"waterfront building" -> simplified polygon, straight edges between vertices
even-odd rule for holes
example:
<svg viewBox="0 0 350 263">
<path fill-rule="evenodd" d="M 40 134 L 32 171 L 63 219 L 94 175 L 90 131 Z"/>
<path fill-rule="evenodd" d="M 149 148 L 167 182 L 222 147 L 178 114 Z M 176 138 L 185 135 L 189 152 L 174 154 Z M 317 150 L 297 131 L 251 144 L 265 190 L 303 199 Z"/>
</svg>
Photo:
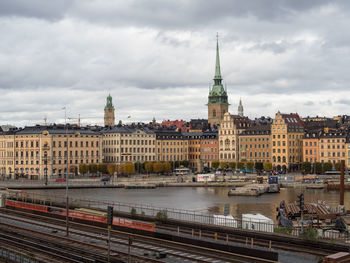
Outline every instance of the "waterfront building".
<svg viewBox="0 0 350 263">
<path fill-rule="evenodd" d="M 156 135 L 154 131 L 145 126 L 141 125 L 140 126 L 136 125 L 118 125 L 111 127 L 107 127 L 101 131 L 102 135 L 103 147 L 103 159 L 105 163 L 119 164 L 131 162 L 133 163 L 140 162 L 151 162 L 156 161 Z"/>
<path fill-rule="evenodd" d="M 169 162 L 180 161 L 188 161 L 188 140 L 182 135 L 181 131 L 177 131 L 173 129 L 166 129 L 162 128 L 164 129 L 159 129 L 154 131 L 156 135 L 156 161 L 165 161 Z"/>
<path fill-rule="evenodd" d="M 237 162 L 239 159 L 239 148 L 238 137 L 243 131 L 252 126 L 253 122 L 246 117 L 241 117 L 237 115 L 232 115 L 228 112 L 226 112 L 223 119 L 220 124 L 218 131 L 219 149 L 219 162 Z"/>
<path fill-rule="evenodd" d="M 319 143 L 320 159 L 321 163 L 330 162 L 334 165 L 342 160 L 345 160 L 346 156 L 346 150 L 345 146 L 346 146 L 347 131 L 345 130 L 337 130 L 339 131 L 323 132 L 320 134 Z"/>
<path fill-rule="evenodd" d="M 250 127 L 243 131 L 239 136 L 239 148 L 240 150 L 239 161 L 244 162 L 262 162 L 262 163 L 271 161 L 271 146 L 270 148 L 271 124 L 265 125 L 257 125 Z"/>
<path fill-rule="evenodd" d="M 0 167 L 0 171 L 4 171 L 5 173 L 13 178 L 18 176 L 36 179 L 44 179 L 45 177 L 60 176 L 66 173 L 67 160 L 68 162 L 69 172 L 73 173 L 77 172 L 78 164 L 99 164 L 102 160 L 101 134 L 84 127 L 72 126 L 68 124 L 66 125 L 55 125 L 43 126 L 39 125 L 27 127 L 3 133 L 0 133 L 1 146 L 5 147 L 0 150 L 2 152 L 6 152 L 5 161 Z"/>
<path fill-rule="evenodd" d="M 314 131 L 312 132 L 305 132 L 303 140 L 303 162 L 309 162 L 313 163 L 318 162 L 320 161 L 319 148 L 319 135 L 321 131 Z"/>
<path fill-rule="evenodd" d="M 225 113 L 228 112 L 228 105 L 229 107 L 227 92 L 224 88 L 222 82 L 222 78 L 221 74 L 220 67 L 219 48 L 218 41 L 217 39 L 216 56 L 216 63 L 215 70 L 214 83 L 212 87 L 209 92 L 208 101 L 208 121 L 212 128 L 215 125 L 219 124 Z"/>
<path fill-rule="evenodd" d="M 350 169 L 350 136 L 348 136 L 346 142 L 346 147 L 345 145 L 346 151 L 346 157 L 345 161 L 347 169 Z"/>
<path fill-rule="evenodd" d="M 107 98 L 106 107 L 105 105 L 104 112 L 104 126 L 114 126 L 115 124 L 115 109 L 112 102 L 112 97 L 109 95 Z"/>
<path fill-rule="evenodd" d="M 300 170 L 302 159 L 302 151 L 304 130 L 304 126 L 298 114 L 294 113 L 288 114 L 282 114 L 279 112 L 277 112 L 271 126 L 271 139 L 272 143 L 271 147 L 271 151 L 273 167 L 278 170 L 290 170 L 288 171 Z"/>
<path fill-rule="evenodd" d="M 183 136 L 187 139 L 188 143 L 188 155 L 189 167 L 200 172 L 202 171 L 203 167 L 202 168 L 201 157 L 201 140 L 203 133 L 201 132 L 190 132 L 188 133 L 184 133 Z"/>
<path fill-rule="evenodd" d="M 219 159 L 218 135 L 218 134 L 217 130 L 208 130 L 203 132 L 201 136 L 200 153 L 200 161 L 202 166 L 203 164 L 203 168 L 208 167 L 206 168 L 211 168 L 211 165 L 213 161 L 218 161 Z"/>
</svg>

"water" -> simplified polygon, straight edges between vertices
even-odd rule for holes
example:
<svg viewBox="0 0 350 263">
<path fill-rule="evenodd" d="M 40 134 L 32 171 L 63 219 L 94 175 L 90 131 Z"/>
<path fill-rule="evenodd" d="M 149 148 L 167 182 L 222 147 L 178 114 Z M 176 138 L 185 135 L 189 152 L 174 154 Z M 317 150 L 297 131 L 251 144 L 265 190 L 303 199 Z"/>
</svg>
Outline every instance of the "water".
<svg viewBox="0 0 350 263">
<path fill-rule="evenodd" d="M 162 187 L 155 189 L 125 189 L 121 188 L 93 189 L 69 189 L 69 197 L 84 199 L 105 200 L 112 202 L 121 202 L 126 203 L 151 205 L 155 207 L 184 209 L 204 213 L 208 213 L 223 214 L 225 204 L 230 204 L 230 213 L 235 217 L 240 218 L 241 214 L 250 213 L 260 213 L 272 219 L 276 222 L 276 208 L 283 199 L 288 203 L 296 201 L 298 194 L 304 193 L 305 199 L 305 203 L 310 202 L 315 202 L 318 200 L 325 200 L 330 206 L 337 207 L 339 200 L 339 191 L 328 191 L 325 189 L 309 189 L 293 188 L 281 189 L 281 192 L 276 194 L 265 194 L 259 197 L 235 196 L 227 196 L 229 188 L 211 187 Z M 49 198 L 56 195 L 61 196 L 65 195 L 65 189 L 58 189 L 56 190 L 38 190 L 26 191 L 44 194 Z M 350 192 L 345 192 L 345 207 L 350 208 Z"/>
</svg>

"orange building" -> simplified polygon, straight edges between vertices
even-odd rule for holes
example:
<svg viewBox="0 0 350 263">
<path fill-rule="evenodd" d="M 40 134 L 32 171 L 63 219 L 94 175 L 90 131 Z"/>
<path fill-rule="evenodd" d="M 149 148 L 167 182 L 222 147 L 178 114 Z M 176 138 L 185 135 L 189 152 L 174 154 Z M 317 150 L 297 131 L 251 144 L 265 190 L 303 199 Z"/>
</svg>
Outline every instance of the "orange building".
<svg viewBox="0 0 350 263">
<path fill-rule="evenodd" d="M 201 137 L 201 141 L 200 158 L 203 167 L 207 167 L 210 168 L 211 166 L 212 161 L 218 161 L 219 159 L 218 137 L 218 135 L 217 131 L 204 131 Z"/>
<path fill-rule="evenodd" d="M 307 132 L 309 133 L 305 133 L 303 140 L 303 162 L 312 162 L 310 163 L 318 162 L 320 161 L 319 150 L 319 132 Z"/>
</svg>

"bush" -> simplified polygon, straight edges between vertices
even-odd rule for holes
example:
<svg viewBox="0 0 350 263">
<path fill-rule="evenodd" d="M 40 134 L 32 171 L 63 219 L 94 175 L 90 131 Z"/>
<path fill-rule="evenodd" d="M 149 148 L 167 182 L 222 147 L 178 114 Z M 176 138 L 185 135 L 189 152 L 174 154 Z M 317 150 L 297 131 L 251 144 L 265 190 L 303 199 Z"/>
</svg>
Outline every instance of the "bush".
<svg viewBox="0 0 350 263">
<path fill-rule="evenodd" d="M 156 216 L 156 219 L 160 222 L 166 222 L 168 220 L 167 211 L 168 210 L 162 210 L 158 212 Z"/>
<path fill-rule="evenodd" d="M 313 228 L 309 227 L 311 228 L 304 228 L 304 232 L 301 235 L 302 238 L 306 240 L 315 241 L 317 241 L 318 237 L 317 229 Z"/>
<path fill-rule="evenodd" d="M 220 168 L 225 169 L 227 168 L 227 162 L 220 162 Z"/>
<path fill-rule="evenodd" d="M 233 169 L 232 170 L 236 169 L 236 162 L 229 162 L 229 168 Z"/>
<path fill-rule="evenodd" d="M 286 234 L 290 235 L 292 233 L 293 229 L 292 227 L 276 227 L 278 228 L 274 228 L 274 232 L 277 233 Z"/>
<path fill-rule="evenodd" d="M 137 212 L 135 208 L 132 208 L 130 214 L 131 212 L 131 216 L 134 217 L 137 215 Z"/>
</svg>

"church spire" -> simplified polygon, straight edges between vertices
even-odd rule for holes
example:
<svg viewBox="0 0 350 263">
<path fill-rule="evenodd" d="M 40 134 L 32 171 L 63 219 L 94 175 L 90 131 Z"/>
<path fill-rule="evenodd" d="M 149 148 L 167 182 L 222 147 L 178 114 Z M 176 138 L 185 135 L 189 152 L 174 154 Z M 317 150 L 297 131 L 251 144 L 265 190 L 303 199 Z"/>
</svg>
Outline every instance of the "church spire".
<svg viewBox="0 0 350 263">
<path fill-rule="evenodd" d="M 220 63 L 219 51 L 218 38 L 218 32 L 217 34 L 217 39 L 216 56 L 216 61 L 215 74 L 214 79 L 215 85 L 221 85 L 222 77 L 221 78 Z"/>
<path fill-rule="evenodd" d="M 241 117 L 245 116 L 244 115 L 243 107 L 242 102 L 240 97 L 240 99 L 238 109 L 238 115 Z"/>
</svg>

